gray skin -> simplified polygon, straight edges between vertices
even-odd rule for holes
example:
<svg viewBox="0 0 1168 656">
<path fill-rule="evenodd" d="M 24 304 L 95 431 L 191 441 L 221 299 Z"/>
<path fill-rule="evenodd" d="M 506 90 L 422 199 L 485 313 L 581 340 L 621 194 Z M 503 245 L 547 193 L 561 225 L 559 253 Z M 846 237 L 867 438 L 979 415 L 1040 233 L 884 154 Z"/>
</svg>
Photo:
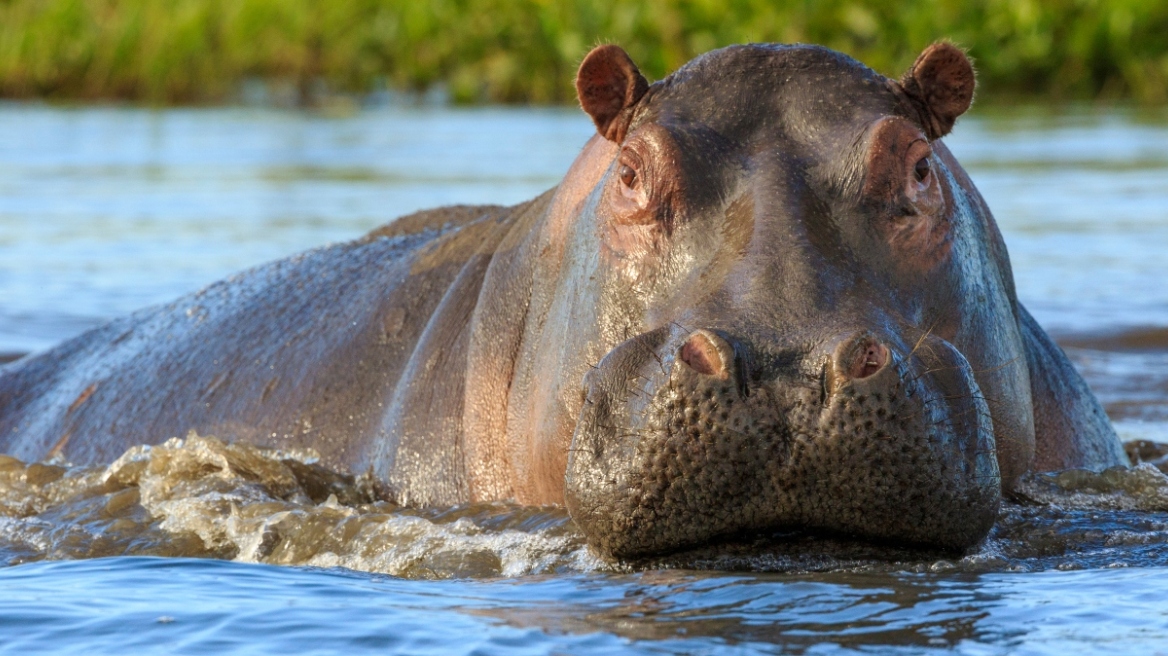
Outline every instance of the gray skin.
<svg viewBox="0 0 1168 656">
<path fill-rule="evenodd" d="M 973 72 L 961 51 L 942 43 L 928 48 L 900 81 L 888 80 L 842 54 L 814 46 L 741 45 L 707 53 L 651 87 L 620 48 L 603 45 L 586 57 L 576 81 L 582 106 L 599 128 L 558 188 L 516 207 L 454 207 L 407 216 L 355 242 L 323 248 L 253 269 L 166 306 L 144 310 L 0 369 L 0 450 L 27 460 L 58 456 L 77 463 L 105 463 L 133 445 L 157 443 L 190 430 L 275 448 L 313 447 L 333 468 L 374 472 L 403 503 L 432 506 L 505 498 L 528 504 L 564 504 L 597 551 L 618 558 L 664 553 L 729 537 L 796 528 L 959 550 L 977 543 L 992 527 L 1001 497 L 1025 471 L 1126 464 L 1126 457 L 1099 404 L 1059 349 L 1017 301 L 1005 246 L 985 202 L 940 140 L 973 99 Z"/>
</svg>

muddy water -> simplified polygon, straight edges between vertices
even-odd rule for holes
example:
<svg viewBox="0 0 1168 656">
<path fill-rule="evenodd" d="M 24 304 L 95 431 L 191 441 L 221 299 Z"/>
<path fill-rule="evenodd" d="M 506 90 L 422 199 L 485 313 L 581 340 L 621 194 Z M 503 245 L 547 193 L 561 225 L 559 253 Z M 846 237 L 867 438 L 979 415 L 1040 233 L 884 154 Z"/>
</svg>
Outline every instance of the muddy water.
<svg viewBox="0 0 1168 656">
<path fill-rule="evenodd" d="M 214 652 L 604 653 L 631 648 L 653 653 L 880 652 L 1057 653 L 1150 652 L 1168 642 L 1168 480 L 1163 450 L 1148 442 L 1168 442 L 1168 229 L 1168 115 L 1032 112 L 977 115 L 947 139 L 994 209 L 1011 250 L 1020 297 L 1081 367 L 1142 465 L 1130 471 L 1074 472 L 1031 477 L 1005 506 L 991 537 L 968 554 L 921 553 L 801 535 L 766 535 L 745 543 L 642 563 L 607 563 L 592 556 L 562 510 L 494 504 L 422 511 L 395 507 L 372 481 L 319 467 L 312 452 L 270 452 L 193 435 L 130 450 L 112 465 L 88 468 L 0 459 L 0 563 L 0 653 L 199 653 Z M 30 352 L 139 307 L 168 300 L 246 266 L 367 230 L 398 214 L 437 203 L 518 201 L 553 185 L 591 129 L 575 112 L 372 108 L 344 118 L 260 110 L 148 111 L 0 106 L 0 355 Z"/>
</svg>

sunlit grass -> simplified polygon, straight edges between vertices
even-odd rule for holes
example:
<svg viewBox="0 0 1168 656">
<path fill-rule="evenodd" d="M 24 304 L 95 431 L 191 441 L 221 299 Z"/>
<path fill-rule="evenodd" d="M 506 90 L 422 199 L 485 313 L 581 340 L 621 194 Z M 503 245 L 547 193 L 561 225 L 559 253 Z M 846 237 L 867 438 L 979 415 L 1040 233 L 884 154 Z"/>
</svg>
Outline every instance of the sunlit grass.
<svg viewBox="0 0 1168 656">
<path fill-rule="evenodd" d="M 976 61 L 983 91 L 998 98 L 1022 95 L 1056 99 L 1130 99 L 1150 103 L 1168 102 L 1168 3 L 1161 0 L 989 0 L 979 3 L 950 0 L 855 1 L 697 0 L 273 0 L 0 0 L 0 94 L 7 97 L 122 98 L 155 102 L 214 102 L 232 98 L 246 79 L 280 79 L 308 95 L 319 80 L 335 91 L 359 93 L 384 88 L 422 90 L 441 83 L 455 101 L 566 102 L 573 100 L 572 78 L 577 64 L 590 47 L 603 41 L 623 44 L 650 78 L 660 78 L 697 54 L 719 46 L 748 41 L 815 42 L 849 53 L 887 75 L 900 74 L 925 45 L 945 37 L 967 48 Z"/>
</svg>

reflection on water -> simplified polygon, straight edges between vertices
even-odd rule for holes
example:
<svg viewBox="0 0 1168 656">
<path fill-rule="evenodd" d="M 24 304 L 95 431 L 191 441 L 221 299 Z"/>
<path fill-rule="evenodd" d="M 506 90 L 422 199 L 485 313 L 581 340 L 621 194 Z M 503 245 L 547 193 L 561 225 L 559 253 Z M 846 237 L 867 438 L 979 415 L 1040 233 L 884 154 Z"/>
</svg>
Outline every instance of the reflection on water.
<svg viewBox="0 0 1168 656">
<path fill-rule="evenodd" d="M 274 453 L 192 438 L 149 449 L 135 448 L 110 467 L 81 468 L 0 458 L 0 559 L 17 567 L 0 568 L 0 652 L 123 653 L 225 652 L 606 653 L 629 647 L 664 653 L 1014 652 L 1149 651 L 1168 643 L 1168 480 L 1152 464 L 1130 471 L 1033 476 L 1006 505 L 992 535 L 970 554 L 926 554 L 820 536 L 784 535 L 634 565 L 605 563 L 593 557 L 562 511 L 491 504 L 425 512 L 396 507 L 372 481 L 322 469 L 308 453 Z M 520 202 L 555 184 L 593 128 L 577 110 L 386 108 L 340 118 L 262 109 L 142 110 L 0 105 L 0 358 L 41 348 L 139 307 L 172 299 L 240 269 L 331 241 L 349 239 L 414 209 L 443 204 Z M 1168 289 L 1168 115 L 1080 112 L 1059 115 L 1037 112 L 966 117 L 946 140 L 986 196 L 1009 245 L 1020 298 L 1057 337 L 1096 390 L 1124 438 L 1168 441 Z M 1146 457 L 1164 468 L 1168 460 L 1153 448 Z"/>
</svg>

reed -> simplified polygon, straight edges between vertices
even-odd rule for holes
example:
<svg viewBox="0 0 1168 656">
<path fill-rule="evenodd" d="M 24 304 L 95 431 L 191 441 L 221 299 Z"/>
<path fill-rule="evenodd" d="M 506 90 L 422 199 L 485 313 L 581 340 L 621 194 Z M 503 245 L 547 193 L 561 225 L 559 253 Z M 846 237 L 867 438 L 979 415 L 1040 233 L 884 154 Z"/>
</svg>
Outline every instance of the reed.
<svg viewBox="0 0 1168 656">
<path fill-rule="evenodd" d="M 571 102 L 573 69 L 589 48 L 602 41 L 623 44 L 650 78 L 659 78 L 697 54 L 726 44 L 754 41 L 815 42 L 849 53 L 885 74 L 898 75 L 929 42 L 945 37 L 968 49 L 977 64 L 984 97 L 1036 96 L 1046 99 L 1129 99 L 1147 103 L 1168 102 L 1168 3 L 1161 0 L 988 0 L 978 3 L 955 0 L 801 0 L 399 0 L 0 0 L 0 96 L 75 99 L 124 99 L 157 103 L 203 103 L 230 100 L 248 79 L 283 80 L 306 92 L 320 80 L 332 91 L 359 93 L 381 88 L 421 90 L 440 84 L 459 102 Z"/>
</svg>

